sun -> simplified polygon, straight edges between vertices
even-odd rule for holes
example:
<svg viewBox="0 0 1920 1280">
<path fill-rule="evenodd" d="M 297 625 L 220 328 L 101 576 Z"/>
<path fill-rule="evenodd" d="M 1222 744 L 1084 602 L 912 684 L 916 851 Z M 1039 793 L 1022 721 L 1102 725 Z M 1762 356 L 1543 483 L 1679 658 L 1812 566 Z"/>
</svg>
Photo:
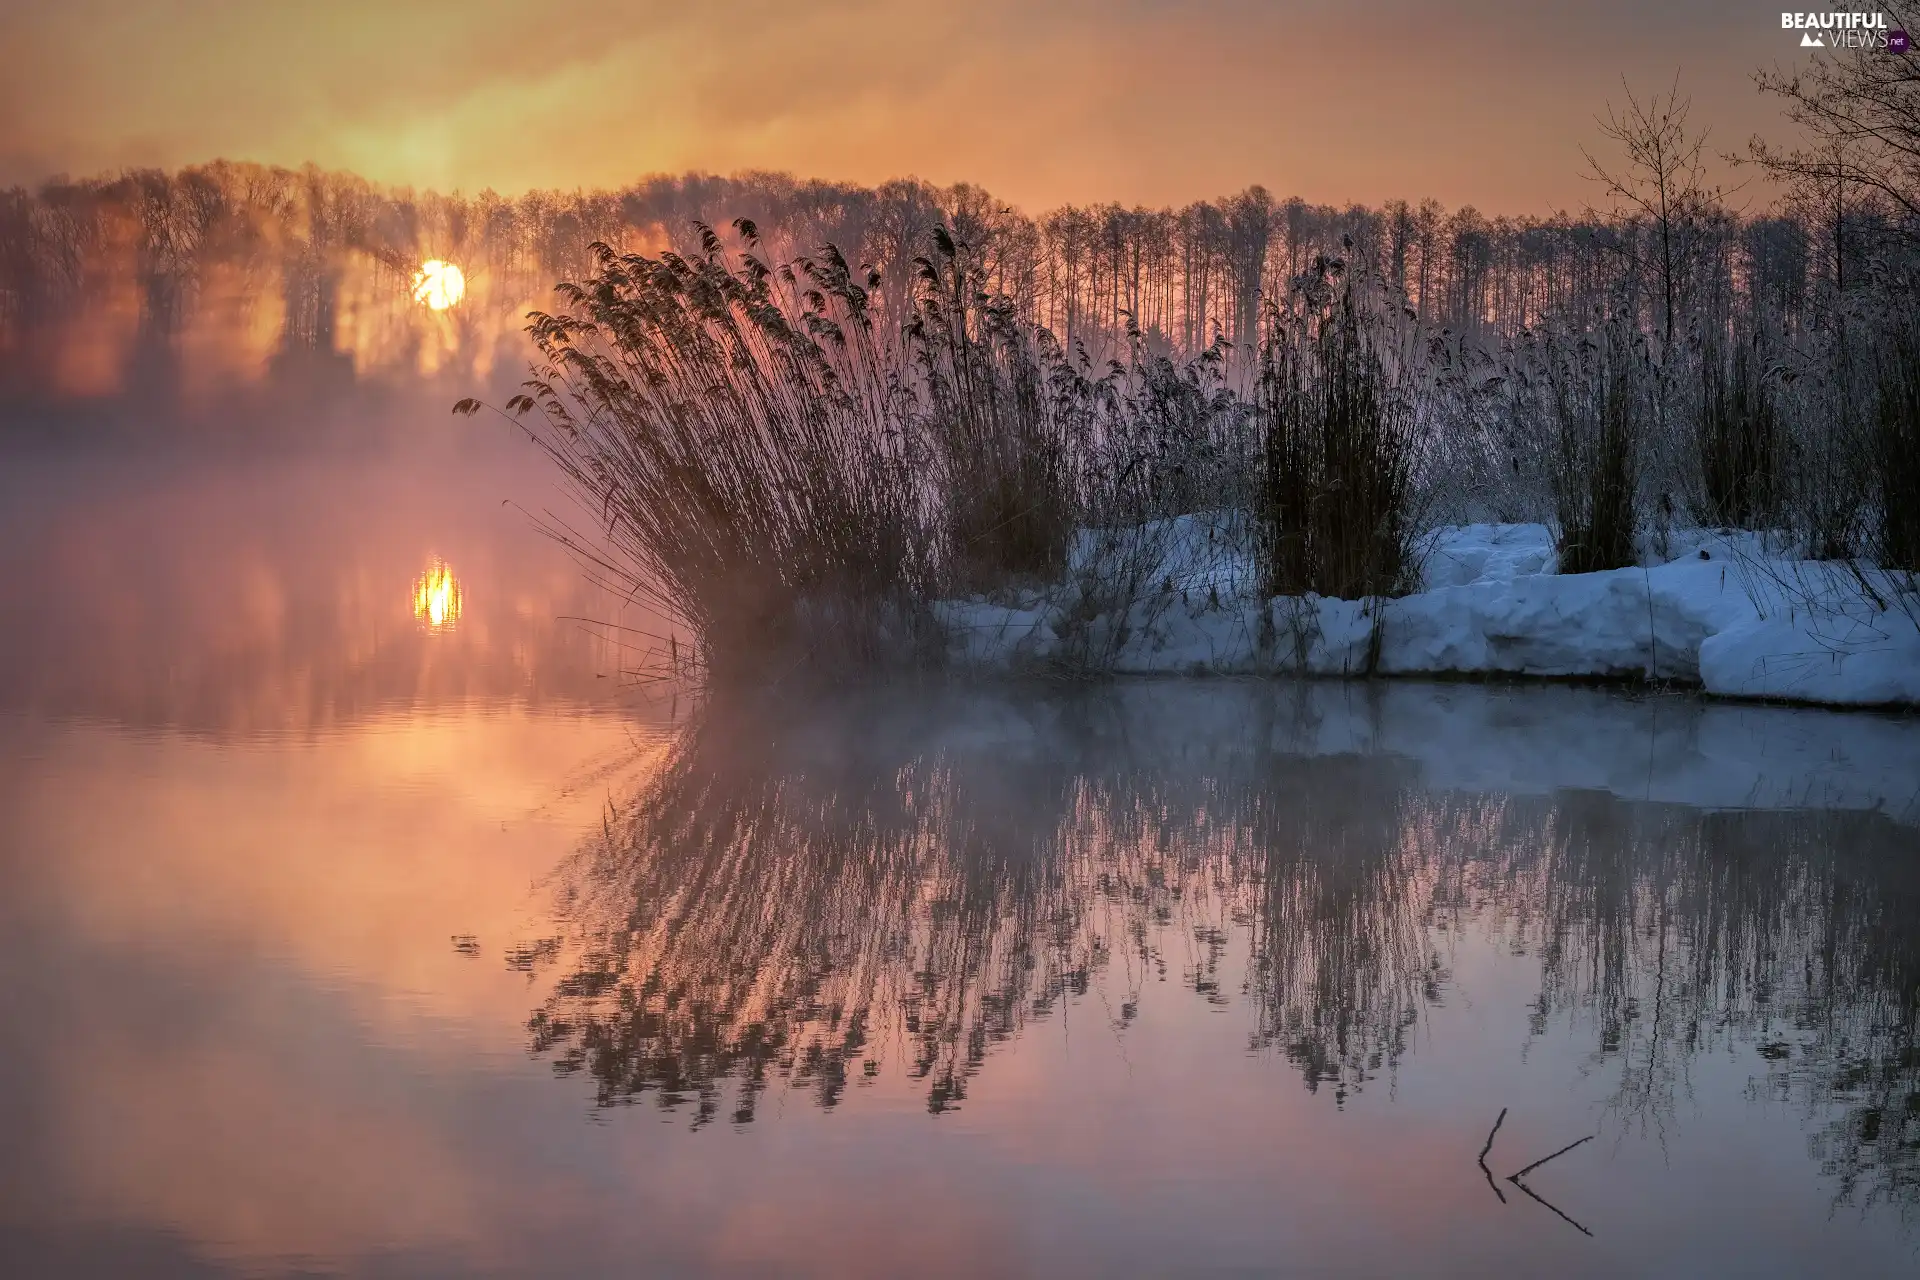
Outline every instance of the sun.
<svg viewBox="0 0 1920 1280">
<path fill-rule="evenodd" d="M 454 264 L 437 259 L 427 261 L 414 273 L 412 292 L 414 300 L 437 312 L 445 310 L 460 302 L 466 292 L 463 272 Z"/>
</svg>

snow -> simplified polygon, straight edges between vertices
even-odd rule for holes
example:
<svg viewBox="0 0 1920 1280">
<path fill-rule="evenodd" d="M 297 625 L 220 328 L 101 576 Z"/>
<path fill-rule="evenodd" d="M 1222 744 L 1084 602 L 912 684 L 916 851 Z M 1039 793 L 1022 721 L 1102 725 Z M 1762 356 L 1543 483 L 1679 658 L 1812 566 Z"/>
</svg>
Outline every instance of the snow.
<svg viewBox="0 0 1920 1280">
<path fill-rule="evenodd" d="M 1646 547 L 1637 567 L 1585 574 L 1558 575 L 1551 531 L 1540 524 L 1480 524 L 1440 529 L 1428 547 L 1422 591 L 1393 600 L 1351 601 L 1309 596 L 1260 599 L 1252 563 L 1230 521 L 1188 515 L 1121 536 L 1088 531 L 1075 544 L 1068 583 L 1053 593 L 1030 592 L 1015 601 L 956 600 L 936 605 L 956 665 L 1002 671 L 1044 666 L 1121 640 L 1108 665 L 1124 674 L 1281 674 L 1653 679 L 1697 685 L 1714 695 L 1848 706 L 1920 706 L 1920 631 L 1911 612 L 1879 608 L 1838 568 L 1783 560 L 1754 535 L 1690 531 Z M 1884 575 L 1867 572 L 1886 598 L 1893 594 Z M 1070 640 L 1075 616 L 1084 618 L 1078 650 Z"/>
<path fill-rule="evenodd" d="M 949 637 L 949 659 L 959 665 L 1003 670 L 1027 662 L 1045 659 L 1054 653 L 1058 642 L 1051 624 L 1052 612 L 1043 608 L 990 604 L 978 597 L 968 601 L 941 601 L 933 606 L 935 617 Z"/>
<path fill-rule="evenodd" d="M 1731 697 L 1760 697 L 1843 705 L 1920 705 L 1920 631 L 1897 613 L 1891 616 L 1840 616 L 1825 618 L 1755 618 L 1721 630 L 1703 640 L 1698 659 L 1703 686 L 1710 692 Z"/>
</svg>

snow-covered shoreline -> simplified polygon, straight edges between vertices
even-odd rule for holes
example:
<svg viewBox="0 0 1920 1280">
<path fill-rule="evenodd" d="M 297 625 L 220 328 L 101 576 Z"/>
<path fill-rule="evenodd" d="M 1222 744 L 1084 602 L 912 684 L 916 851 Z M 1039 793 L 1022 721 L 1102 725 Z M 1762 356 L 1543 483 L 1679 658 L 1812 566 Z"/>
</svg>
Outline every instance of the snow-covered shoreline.
<svg viewBox="0 0 1920 1280">
<path fill-rule="evenodd" d="M 1540 524 L 1478 524 L 1441 529 L 1426 556 L 1423 591 L 1387 601 L 1347 601 L 1311 596 L 1262 599 L 1248 590 L 1252 566 L 1202 517 L 1173 520 L 1154 547 L 1156 590 L 1136 594 L 1109 666 L 1120 674 L 1267 674 L 1646 679 L 1696 685 L 1711 695 L 1841 706 L 1920 707 L 1920 629 L 1904 611 L 1877 609 L 1846 587 L 1833 567 L 1769 558 L 1750 535 L 1676 534 L 1640 567 L 1573 575 L 1555 574 L 1552 532 Z M 1074 591 L 1007 601 L 944 601 L 935 608 L 951 639 L 949 657 L 960 667 L 1012 670 L 1042 666 L 1063 656 L 1061 636 Z M 1801 584 L 1824 583 L 1821 607 L 1809 610 Z"/>
</svg>

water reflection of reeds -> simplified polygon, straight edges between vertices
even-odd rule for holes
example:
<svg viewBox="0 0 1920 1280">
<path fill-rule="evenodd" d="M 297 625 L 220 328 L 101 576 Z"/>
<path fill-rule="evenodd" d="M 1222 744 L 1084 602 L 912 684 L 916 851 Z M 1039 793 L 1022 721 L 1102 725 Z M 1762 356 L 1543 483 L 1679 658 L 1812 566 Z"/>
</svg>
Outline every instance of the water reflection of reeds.
<svg viewBox="0 0 1920 1280">
<path fill-rule="evenodd" d="M 1406 1063 L 1424 1010 L 1447 996 L 1455 947 L 1490 939 L 1538 966 L 1533 1033 L 1583 1036 L 1596 1069 L 1615 1073 L 1610 1113 L 1623 1127 L 1671 1125 L 1699 1054 L 1736 1049 L 1755 1055 L 1753 1092 L 1794 1100 L 1821 1117 L 1815 1152 L 1844 1198 L 1913 1200 L 1920 1173 L 1920 837 L 1877 813 L 1704 811 L 1574 790 L 1533 797 L 1427 791 L 1414 761 L 1380 754 L 1310 754 L 1284 693 L 1257 692 L 1238 720 L 1171 740 L 1125 714 L 1123 695 L 908 710 L 861 706 L 788 719 L 716 709 L 687 729 L 661 773 L 582 847 L 560 874 L 563 932 L 545 948 L 556 977 L 531 1025 L 533 1048 L 589 1080 L 603 1105 L 644 1099 L 746 1123 L 770 1086 L 786 1083 L 833 1107 L 860 1077 L 904 1071 L 936 1113 L 960 1102 L 996 1047 L 1068 1002 L 1090 995 L 1124 1035 L 1146 983 L 1180 983 L 1202 1001 L 1247 1011 L 1251 1047 L 1284 1055 L 1309 1088 L 1342 1097 Z"/>
</svg>

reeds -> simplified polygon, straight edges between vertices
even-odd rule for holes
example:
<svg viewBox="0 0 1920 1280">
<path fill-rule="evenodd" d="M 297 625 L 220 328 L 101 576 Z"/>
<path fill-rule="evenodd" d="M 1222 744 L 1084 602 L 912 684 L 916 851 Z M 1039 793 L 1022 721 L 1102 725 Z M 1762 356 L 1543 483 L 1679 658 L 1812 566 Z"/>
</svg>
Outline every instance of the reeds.
<svg viewBox="0 0 1920 1280">
<path fill-rule="evenodd" d="M 1794 354 L 1793 380 L 1783 396 L 1786 455 L 1781 522 L 1793 547 L 1808 561 L 1849 563 L 1868 552 L 1878 489 L 1873 435 L 1876 391 L 1873 365 L 1856 325 L 1834 325 L 1810 334 Z"/>
<path fill-rule="evenodd" d="M 1778 515 L 1781 438 L 1777 404 L 1755 339 L 1734 342 L 1730 358 L 1714 340 L 1705 344 L 1701 356 L 1701 395 L 1695 435 L 1702 485 L 1703 519 L 1710 525 L 1743 529 L 1770 529 Z"/>
<path fill-rule="evenodd" d="M 1920 322 L 1911 311 L 1891 317 L 1884 336 L 1878 372 L 1878 407 L 1874 448 L 1880 517 L 1876 553 L 1882 568 L 1908 574 L 1908 587 L 1913 586 L 1911 575 L 1920 569 Z"/>
<path fill-rule="evenodd" d="M 939 471 L 950 583 L 963 592 L 991 590 L 1014 582 L 1051 583 L 1059 579 L 1079 517 L 1078 463 L 1093 432 L 1097 402 L 1090 383 L 1076 377 L 1049 333 L 1022 324 L 1011 299 L 994 295 L 973 255 L 944 228 L 934 228 L 930 255 L 916 258 L 919 297 L 906 332 L 924 388 L 924 424 Z"/>
<path fill-rule="evenodd" d="M 911 658 L 928 646 L 925 604 L 934 594 L 939 569 L 927 495 L 909 431 L 912 395 L 872 314 L 873 273 L 856 272 L 834 248 L 776 269 L 756 255 L 757 229 L 742 220 L 743 253 L 729 254 L 705 227 L 701 257 L 618 255 L 602 244 L 594 247 L 600 269 L 587 282 L 560 286 L 564 312 L 532 315 L 529 329 L 543 360 L 529 391 L 511 407 L 544 410 L 546 425 L 536 436 L 601 521 L 611 555 L 586 552 L 617 574 L 630 597 L 658 606 L 691 634 L 697 662 L 711 678 L 768 679 L 793 669 L 869 668 Z"/>
<path fill-rule="evenodd" d="M 595 253 L 596 270 L 529 326 L 542 360 L 516 411 L 539 410 L 537 436 L 595 515 L 600 540 L 555 530 L 634 598 L 670 617 L 704 677 L 746 682 L 930 668 L 946 660 L 957 600 L 1043 615 L 1055 666 L 1078 674 L 1109 671 L 1169 602 L 1192 604 L 1174 517 L 1195 516 L 1218 556 L 1200 584 L 1205 607 L 1243 607 L 1220 596 L 1369 599 L 1418 589 L 1428 512 L 1554 522 L 1562 573 L 1637 565 L 1642 531 L 1685 519 L 1776 533 L 1802 555 L 1907 570 L 1919 561 L 1920 341 L 1893 297 L 1891 327 L 1859 323 L 1703 345 L 1692 407 L 1674 347 L 1649 340 L 1643 306 L 1627 291 L 1591 308 L 1554 310 L 1497 356 L 1466 331 L 1431 334 L 1361 252 L 1317 257 L 1267 309 L 1257 349 L 1219 341 L 1185 363 L 1161 353 L 1130 323 L 1127 350 L 1101 367 L 1033 321 L 1032 298 L 1012 293 L 988 255 L 936 226 L 911 262 L 855 267 L 832 245 L 782 264 L 770 260 L 751 221 L 737 220 L 738 249 L 704 226 L 699 255 Z"/>
<path fill-rule="evenodd" d="M 966 244 L 935 227 L 905 315 L 888 315 L 876 301 L 882 271 L 852 267 L 833 246 L 778 266 L 761 257 L 757 227 L 735 223 L 744 249 L 729 253 L 706 227 L 701 256 L 619 254 L 595 245 L 598 270 L 583 283 L 560 286 L 563 310 L 532 315 L 529 330 L 543 359 L 513 411 L 537 411 L 535 434 L 597 519 L 599 540 L 557 523 L 549 529 L 615 581 L 625 596 L 655 607 L 691 636 L 690 657 L 668 665 L 731 683 L 936 666 L 946 649 L 931 605 L 961 595 L 1076 596 L 1061 612 L 1068 669 L 1103 670 L 1126 641 L 1128 613 L 1158 579 L 1168 516 L 1233 473 L 1246 413 L 1218 376 L 1218 350 L 1186 366 L 1142 357 L 1096 374 L 995 291 Z M 1099 530 L 1076 565 L 1072 548 L 1089 525 Z"/>
<path fill-rule="evenodd" d="M 1262 352 L 1255 414 L 1261 438 L 1260 483 L 1256 503 L 1257 547 L 1269 595 L 1317 594 L 1348 599 L 1402 594 L 1416 585 L 1415 411 L 1404 393 L 1405 369 L 1390 362 L 1383 315 L 1339 260 L 1321 260 L 1315 274 L 1286 311 L 1272 309 Z"/>
<path fill-rule="evenodd" d="M 1544 343 L 1547 428 L 1552 442 L 1549 475 L 1555 521 L 1560 573 L 1580 573 L 1627 567 L 1637 562 L 1636 537 L 1640 451 L 1646 428 L 1643 394 L 1646 354 L 1641 336 L 1616 317 L 1601 324 L 1596 331 L 1552 336 Z"/>
</svg>

